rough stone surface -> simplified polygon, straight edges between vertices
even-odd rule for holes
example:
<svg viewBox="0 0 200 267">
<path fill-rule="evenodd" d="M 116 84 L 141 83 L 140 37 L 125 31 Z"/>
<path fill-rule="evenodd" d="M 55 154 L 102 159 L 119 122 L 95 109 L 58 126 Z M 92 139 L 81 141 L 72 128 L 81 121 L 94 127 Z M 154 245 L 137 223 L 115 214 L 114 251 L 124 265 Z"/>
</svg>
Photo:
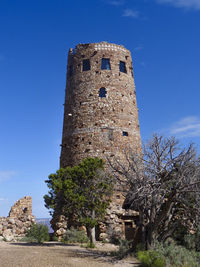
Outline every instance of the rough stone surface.
<svg viewBox="0 0 200 267">
<path fill-rule="evenodd" d="M 35 217 L 32 214 L 32 198 L 28 196 L 25 196 L 25 197 L 19 200 L 12 206 L 8 217 L 0 217 L 0 241 L 5 240 L 11 242 L 9 241 L 14 241 L 21 237 L 22 237 L 26 234 L 28 230 L 35 221 Z"/>
<path fill-rule="evenodd" d="M 60 166 L 63 167 L 79 163 L 83 158 L 90 157 L 96 157 L 103 158 L 106 162 L 108 158 L 111 160 L 115 157 L 121 160 L 121 163 L 125 163 L 125 157 L 124 150 L 128 148 L 141 150 L 141 142 L 135 88 L 131 52 L 122 46 L 105 42 L 100 43 L 80 44 L 76 46 L 75 50 L 71 49 L 69 51 L 68 57 L 67 78 L 63 130 L 61 149 Z M 125 221 L 133 221 L 134 214 L 129 214 L 121 208 L 125 197 L 125 189 L 116 184 L 111 206 L 107 212 L 104 224 L 100 225 L 100 238 L 106 238 L 113 235 L 121 236 L 125 234 Z M 110 59 L 110 69 L 102 69 L 102 59 Z M 90 60 L 90 69 L 85 71 L 83 69 L 84 60 Z M 125 65 L 126 71 L 120 70 L 120 62 Z M 98 93 L 103 87 L 104 97 Z M 131 226 L 134 227 L 134 221 Z M 62 225 L 57 225 L 58 228 Z"/>
</svg>

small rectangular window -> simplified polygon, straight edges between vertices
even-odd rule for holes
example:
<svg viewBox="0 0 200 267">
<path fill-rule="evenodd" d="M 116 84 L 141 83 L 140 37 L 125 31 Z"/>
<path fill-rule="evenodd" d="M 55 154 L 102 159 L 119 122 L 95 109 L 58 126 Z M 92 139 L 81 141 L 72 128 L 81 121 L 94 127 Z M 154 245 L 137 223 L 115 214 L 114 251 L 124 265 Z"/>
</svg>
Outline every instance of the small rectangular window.
<svg viewBox="0 0 200 267">
<path fill-rule="evenodd" d="M 84 71 L 86 71 L 90 70 L 90 60 L 88 59 L 86 59 L 82 61 L 82 70 Z"/>
<path fill-rule="evenodd" d="M 128 132 L 124 131 L 122 133 L 123 136 L 128 136 Z"/>
<path fill-rule="evenodd" d="M 121 61 L 120 60 L 119 68 L 120 72 L 127 73 L 126 66 L 125 62 Z"/>
<path fill-rule="evenodd" d="M 108 58 L 102 58 L 101 65 L 101 69 L 104 70 L 111 70 L 110 61 L 110 59 Z"/>
</svg>

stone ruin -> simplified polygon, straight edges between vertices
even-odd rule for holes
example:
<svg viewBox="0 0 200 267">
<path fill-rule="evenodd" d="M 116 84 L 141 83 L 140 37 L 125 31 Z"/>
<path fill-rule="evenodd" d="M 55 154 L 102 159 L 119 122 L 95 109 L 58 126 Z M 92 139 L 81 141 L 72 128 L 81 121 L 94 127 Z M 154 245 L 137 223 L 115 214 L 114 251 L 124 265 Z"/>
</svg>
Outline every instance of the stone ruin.
<svg viewBox="0 0 200 267">
<path fill-rule="evenodd" d="M 8 217 L 0 217 L 0 241 L 16 241 L 16 240 L 25 236 L 28 230 L 31 226 L 33 224 L 36 222 L 35 218 L 36 217 L 32 215 L 32 197 L 28 196 L 24 196 L 26 197 L 20 199 L 12 206 Z"/>
</svg>

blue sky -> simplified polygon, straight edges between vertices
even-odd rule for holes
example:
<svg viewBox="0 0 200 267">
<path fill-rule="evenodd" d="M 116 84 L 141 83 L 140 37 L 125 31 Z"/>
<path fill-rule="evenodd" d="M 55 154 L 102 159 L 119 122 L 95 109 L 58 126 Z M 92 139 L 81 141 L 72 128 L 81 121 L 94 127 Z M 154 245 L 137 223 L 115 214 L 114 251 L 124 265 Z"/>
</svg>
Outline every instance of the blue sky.
<svg viewBox="0 0 200 267">
<path fill-rule="evenodd" d="M 31 195 L 33 199 L 33 214 L 39 217 L 48 217 L 48 210 L 44 208 L 43 195 L 48 192 L 44 181 L 50 173 L 55 172 L 59 167 L 60 146 L 61 141 L 67 56 L 68 49 L 80 43 L 107 41 L 123 45 L 131 51 L 133 60 L 141 133 L 143 140 L 149 139 L 154 132 L 177 136 L 184 145 L 191 141 L 195 143 L 198 150 L 200 150 L 200 111 L 199 107 L 200 93 L 200 0 L 76 0 L 72 1 L 62 0 L 10 0 L 6 1 L 0 0 L 0 117 L 1 121 L 0 130 L 0 216 L 7 216 L 11 206 L 18 199 L 26 195 Z"/>
</svg>

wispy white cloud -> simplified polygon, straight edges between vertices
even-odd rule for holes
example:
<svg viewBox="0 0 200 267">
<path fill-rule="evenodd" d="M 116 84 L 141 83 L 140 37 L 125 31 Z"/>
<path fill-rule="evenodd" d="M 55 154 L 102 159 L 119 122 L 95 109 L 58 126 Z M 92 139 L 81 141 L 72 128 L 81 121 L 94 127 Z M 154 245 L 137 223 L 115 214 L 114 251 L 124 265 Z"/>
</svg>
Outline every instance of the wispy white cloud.
<svg viewBox="0 0 200 267">
<path fill-rule="evenodd" d="M 181 8 L 189 9 L 200 10 L 200 0 L 155 0 L 158 2 L 156 3 L 165 4 L 170 4 L 176 7 Z"/>
<path fill-rule="evenodd" d="M 139 51 L 144 49 L 145 48 L 141 45 L 140 45 L 136 47 L 135 46 L 134 51 Z"/>
<path fill-rule="evenodd" d="M 136 10 L 130 9 L 125 9 L 123 12 L 122 16 L 125 17 L 139 18 L 140 14 L 140 12 Z"/>
<path fill-rule="evenodd" d="M 184 118 L 174 123 L 169 129 L 169 133 L 170 135 L 174 135 L 180 138 L 185 137 L 200 137 L 200 118 L 199 118 L 195 116 L 189 116 Z"/>
<path fill-rule="evenodd" d="M 3 198 L 0 198 L 0 201 L 6 201 L 8 199 Z"/>
<path fill-rule="evenodd" d="M 16 172 L 14 171 L 0 171 L 0 182 L 3 181 L 7 180 L 15 176 L 16 174 Z"/>
<path fill-rule="evenodd" d="M 120 6 L 124 5 L 125 1 L 123 0 L 112 0 L 114 1 L 109 1 L 109 5 L 110 4 L 114 6 Z"/>
</svg>

